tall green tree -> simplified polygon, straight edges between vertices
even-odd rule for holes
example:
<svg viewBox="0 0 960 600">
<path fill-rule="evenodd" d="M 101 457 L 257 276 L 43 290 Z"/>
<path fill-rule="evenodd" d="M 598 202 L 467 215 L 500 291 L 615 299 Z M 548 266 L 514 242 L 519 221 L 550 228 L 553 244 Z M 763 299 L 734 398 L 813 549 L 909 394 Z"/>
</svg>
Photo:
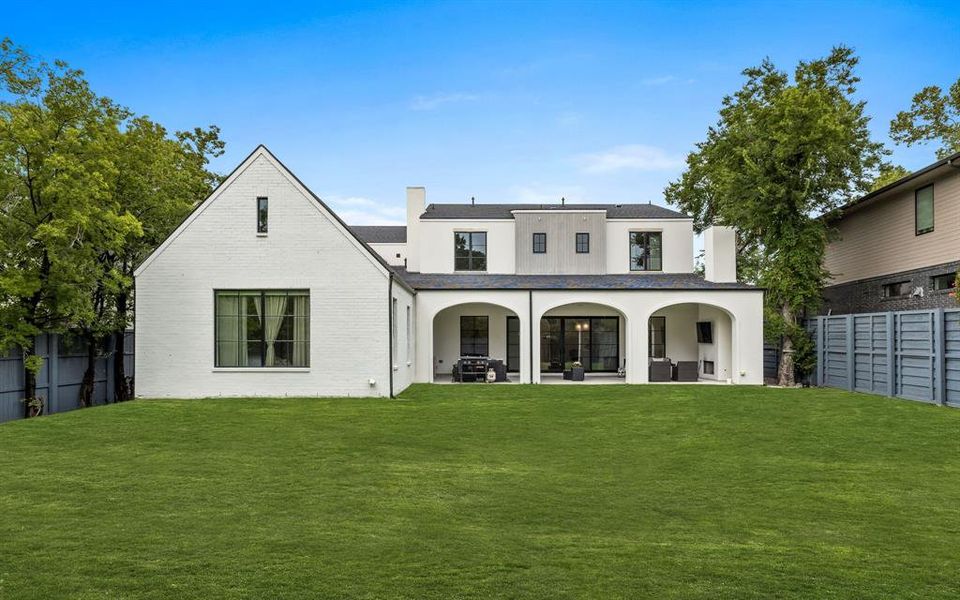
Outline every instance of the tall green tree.
<svg viewBox="0 0 960 600">
<path fill-rule="evenodd" d="M 780 385 L 794 385 L 794 350 L 805 333 L 798 322 L 804 311 L 817 308 L 828 273 L 822 265 L 829 232 L 825 220 L 817 218 L 866 191 L 883 162 L 884 148 L 870 139 L 864 101 L 855 99 L 857 58 L 851 49 L 839 46 L 822 59 L 800 62 L 791 77 L 768 60 L 742 72 L 746 80 L 739 91 L 723 99 L 718 122 L 708 129 L 706 137 L 687 158 L 687 168 L 680 178 L 664 190 L 668 201 L 694 216 L 697 231 L 717 223 L 737 227 L 739 250 L 751 272 L 739 271 L 739 277 L 764 287 L 768 336 L 781 338 Z"/>
<path fill-rule="evenodd" d="M 109 178 L 114 169 L 107 152 L 109 134 L 124 115 L 116 106 L 92 93 L 81 73 L 61 63 L 34 63 L 26 53 L 4 40 L 0 62 L 5 69 L 0 97 L 0 300 L 0 346 L 16 345 L 23 349 L 24 361 L 25 398 L 28 407 L 36 406 L 36 375 L 42 364 L 34 342 L 37 333 L 61 331 L 89 317 L 91 301 L 85 292 L 96 277 L 95 259 L 98 249 L 117 247 L 127 235 L 140 229 L 135 218 L 116 211 L 110 200 Z"/>
<path fill-rule="evenodd" d="M 910 110 L 899 112 L 890 124 L 890 136 L 894 141 L 908 146 L 920 143 L 938 143 L 937 158 L 945 158 L 960 151 L 960 78 L 945 92 L 938 86 L 929 86 L 924 88 L 914 96 Z"/>
</svg>

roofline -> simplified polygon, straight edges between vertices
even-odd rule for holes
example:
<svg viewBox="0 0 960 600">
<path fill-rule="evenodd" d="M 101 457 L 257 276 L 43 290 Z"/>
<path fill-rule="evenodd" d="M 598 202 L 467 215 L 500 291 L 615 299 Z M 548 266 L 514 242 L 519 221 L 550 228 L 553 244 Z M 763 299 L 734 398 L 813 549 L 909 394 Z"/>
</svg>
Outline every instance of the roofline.
<svg viewBox="0 0 960 600">
<path fill-rule="evenodd" d="M 944 166 L 951 166 L 956 168 L 960 168 L 960 151 L 954 154 L 929 165 L 907 175 L 897 180 L 848 203 L 838 209 L 839 213 L 838 217 L 844 216 L 847 211 L 888 192 L 915 179 L 930 173 Z"/>
<path fill-rule="evenodd" d="M 591 291 L 614 292 L 660 292 L 674 290 L 678 291 L 741 292 L 764 292 L 767 288 L 755 286 L 747 287 L 731 287 L 727 288 L 717 287 L 702 287 L 678 286 L 655 288 L 614 288 L 592 287 L 569 287 L 565 288 L 528 286 L 526 287 L 486 287 L 450 288 L 418 287 L 418 291 L 451 292 L 478 291 L 536 291 L 551 292 Z M 404 277 L 398 273 L 398 277 Z"/>
</svg>

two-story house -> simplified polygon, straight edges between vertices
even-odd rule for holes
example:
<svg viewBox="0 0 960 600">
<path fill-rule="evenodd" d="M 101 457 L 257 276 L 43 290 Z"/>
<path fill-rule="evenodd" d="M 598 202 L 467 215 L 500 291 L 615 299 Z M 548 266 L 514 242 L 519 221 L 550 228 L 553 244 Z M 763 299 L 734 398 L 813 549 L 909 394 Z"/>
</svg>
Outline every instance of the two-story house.
<svg viewBox="0 0 960 600">
<path fill-rule="evenodd" d="M 844 314 L 954 307 L 957 301 L 951 296 L 960 262 L 960 153 L 939 161 L 864 196 L 842 208 L 831 223 L 837 229 L 837 237 L 827 246 L 824 265 L 833 277 L 824 292 L 823 313 Z"/>
<path fill-rule="evenodd" d="M 736 282 L 735 235 L 731 228 L 715 227 L 704 232 L 705 276 L 694 273 L 692 218 L 653 204 L 427 204 L 425 188 L 408 188 L 406 226 L 348 226 L 263 146 L 257 148 L 136 271 L 136 393 L 145 397 L 324 395 L 386 396 L 396 394 L 412 382 L 450 381 L 453 368 L 464 355 L 503 360 L 513 382 L 532 383 L 556 381 L 578 361 L 590 379 L 644 383 L 667 361 L 688 366 L 700 380 L 746 384 L 762 384 L 762 290 Z"/>
</svg>

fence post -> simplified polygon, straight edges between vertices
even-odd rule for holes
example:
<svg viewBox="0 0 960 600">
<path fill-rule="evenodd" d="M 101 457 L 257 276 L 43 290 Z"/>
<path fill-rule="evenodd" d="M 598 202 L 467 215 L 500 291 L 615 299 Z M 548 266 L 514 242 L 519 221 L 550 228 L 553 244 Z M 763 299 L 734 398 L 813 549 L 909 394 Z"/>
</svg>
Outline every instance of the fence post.
<svg viewBox="0 0 960 600">
<path fill-rule="evenodd" d="M 59 340 L 57 334 L 47 334 L 47 369 L 48 377 L 47 412 L 52 413 L 59 412 Z"/>
<path fill-rule="evenodd" d="M 933 375 L 934 399 L 938 404 L 945 405 L 946 401 L 946 389 L 945 385 L 946 381 L 945 342 L 945 315 L 943 307 L 935 309 L 933 314 L 934 320 L 934 364 Z"/>
<path fill-rule="evenodd" d="M 886 353 L 888 373 L 887 382 L 887 395 L 891 397 L 895 396 L 896 385 L 895 381 L 896 377 L 895 340 L 895 315 L 892 311 L 885 314 L 886 320 Z"/>
<path fill-rule="evenodd" d="M 846 315 L 846 335 L 847 371 L 847 389 L 854 392 L 855 386 L 855 361 L 854 346 L 855 340 L 854 331 L 855 323 L 853 314 Z"/>
<path fill-rule="evenodd" d="M 816 345 L 817 367 L 817 385 L 820 386 L 824 385 L 824 379 L 823 379 L 825 355 L 824 350 L 824 328 L 825 318 L 822 316 L 818 316 L 817 319 Z"/>
</svg>

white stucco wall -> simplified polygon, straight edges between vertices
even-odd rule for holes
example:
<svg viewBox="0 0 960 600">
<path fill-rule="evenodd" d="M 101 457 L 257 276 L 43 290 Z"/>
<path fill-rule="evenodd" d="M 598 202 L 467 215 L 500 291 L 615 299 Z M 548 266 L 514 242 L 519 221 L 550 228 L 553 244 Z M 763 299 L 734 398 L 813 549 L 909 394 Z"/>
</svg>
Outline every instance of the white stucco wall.
<svg viewBox="0 0 960 600">
<path fill-rule="evenodd" d="M 136 280 L 136 392 L 141 397 L 273 396 L 388 396 L 388 277 L 384 268 L 280 166 L 265 149 L 260 148 L 233 174 L 139 270 Z M 310 289 L 310 367 L 300 369 L 219 369 L 214 367 L 214 293 L 218 289 Z M 256 234 L 256 197 L 269 197 L 269 233 L 263 236 Z"/>
<path fill-rule="evenodd" d="M 406 289 L 394 283 L 393 290 L 393 297 L 397 302 L 395 335 L 396 339 L 393 355 L 393 371 L 394 378 L 393 389 L 395 394 L 399 393 L 413 382 L 415 378 L 416 336 L 416 307 L 415 296 Z M 408 321 L 408 308 L 409 310 L 409 324 Z"/>
<path fill-rule="evenodd" d="M 369 243 L 370 248 L 379 254 L 389 264 L 393 266 L 404 266 L 408 257 L 406 244 L 399 243 L 395 244 L 379 243 Z"/>
<path fill-rule="evenodd" d="M 475 232 L 487 231 L 487 273 L 514 274 L 516 270 L 514 220 L 445 220 L 423 219 L 419 223 L 420 249 L 419 268 L 422 273 L 454 273 L 454 232 L 465 231 Z"/>
<path fill-rule="evenodd" d="M 436 380 L 443 380 L 451 374 L 452 367 L 460 357 L 460 316 L 488 316 L 489 357 L 506 361 L 506 316 L 516 316 L 513 311 L 499 305 L 480 303 L 468 303 L 454 306 L 441 311 L 434 319 L 433 352 Z"/>
<path fill-rule="evenodd" d="M 724 311 L 711 306 L 700 306 L 698 312 L 698 321 L 707 321 L 712 323 L 713 344 L 698 344 L 698 360 L 701 361 L 700 368 L 700 376 L 707 379 L 714 379 L 723 381 L 736 379 L 731 363 L 732 333 L 732 323 L 729 315 Z M 703 373 L 702 360 L 714 361 L 715 371 L 713 375 Z"/>
<path fill-rule="evenodd" d="M 655 232 L 662 232 L 662 273 L 689 273 L 694 271 L 693 252 L 693 222 L 689 219 L 651 219 L 649 220 L 608 220 L 606 232 L 606 251 L 607 273 L 630 273 L 629 252 L 630 248 L 629 233 L 634 231 Z"/>
</svg>

